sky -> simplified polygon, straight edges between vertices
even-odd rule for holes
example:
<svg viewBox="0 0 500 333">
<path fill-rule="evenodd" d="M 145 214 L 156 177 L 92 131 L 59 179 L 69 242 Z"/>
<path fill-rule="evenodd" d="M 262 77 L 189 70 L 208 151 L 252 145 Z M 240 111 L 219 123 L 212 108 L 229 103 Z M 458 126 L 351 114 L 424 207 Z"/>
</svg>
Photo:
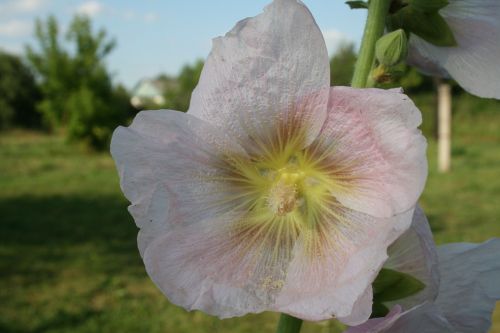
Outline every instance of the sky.
<svg viewBox="0 0 500 333">
<path fill-rule="evenodd" d="M 64 34 L 74 14 L 84 14 L 91 17 L 94 29 L 104 28 L 110 36 L 116 39 L 118 45 L 106 60 L 116 82 L 122 83 L 131 89 L 140 79 L 154 77 L 160 74 L 176 75 L 184 65 L 206 57 L 210 51 L 212 38 L 225 34 L 241 19 L 259 14 L 271 0 L 75 0 L 0 0 L 0 48 L 8 52 L 23 55 L 25 45 L 37 46 L 33 34 L 35 18 L 45 19 L 51 14 L 56 17 Z M 314 16 L 324 36 L 329 52 L 333 52 L 342 41 L 351 41 L 358 45 L 361 39 L 366 10 L 350 10 L 343 0 L 303 0 Z"/>
</svg>

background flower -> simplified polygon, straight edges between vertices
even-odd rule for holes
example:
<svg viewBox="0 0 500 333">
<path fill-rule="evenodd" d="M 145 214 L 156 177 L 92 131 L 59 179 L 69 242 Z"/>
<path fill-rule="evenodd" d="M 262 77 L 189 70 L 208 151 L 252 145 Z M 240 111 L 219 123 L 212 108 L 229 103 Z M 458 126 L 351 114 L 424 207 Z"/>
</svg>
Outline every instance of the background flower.
<svg viewBox="0 0 500 333">
<path fill-rule="evenodd" d="M 345 333 L 375 333 L 379 332 L 392 333 L 413 333 L 421 332 L 432 333 L 445 332 L 476 333 L 487 332 L 491 324 L 491 316 L 495 307 L 496 301 L 500 299 L 500 262 L 498 258 L 500 254 L 500 239 L 493 239 L 481 244 L 457 243 L 448 244 L 437 248 L 438 261 L 436 266 L 433 256 L 432 235 L 424 230 L 428 225 L 424 215 L 419 213 L 415 215 L 412 229 L 398 240 L 410 240 L 409 236 L 413 233 L 419 232 L 419 240 L 415 239 L 408 243 L 408 247 L 414 255 L 414 260 L 409 253 L 393 257 L 388 260 L 388 266 L 396 269 L 401 267 L 403 272 L 413 271 L 421 280 L 426 282 L 427 286 L 421 293 L 398 302 L 405 305 L 395 305 L 389 314 L 383 318 L 371 319 L 363 324 L 349 329 Z M 426 257 L 428 262 L 422 262 L 418 267 L 413 266 Z M 437 284 L 438 279 L 436 270 L 439 270 L 440 280 Z M 433 291 L 438 287 L 437 294 Z"/>
<path fill-rule="evenodd" d="M 419 68 L 425 73 L 442 77 L 452 77 L 466 90 L 481 97 L 500 98 L 500 45 L 499 41 L 500 35 L 500 3 L 495 0 L 450 0 L 448 5 L 440 10 L 440 14 L 445 18 L 453 33 L 458 45 L 453 47 L 440 47 L 429 43 L 414 34 L 411 34 L 409 46 L 408 63 Z"/>
</svg>

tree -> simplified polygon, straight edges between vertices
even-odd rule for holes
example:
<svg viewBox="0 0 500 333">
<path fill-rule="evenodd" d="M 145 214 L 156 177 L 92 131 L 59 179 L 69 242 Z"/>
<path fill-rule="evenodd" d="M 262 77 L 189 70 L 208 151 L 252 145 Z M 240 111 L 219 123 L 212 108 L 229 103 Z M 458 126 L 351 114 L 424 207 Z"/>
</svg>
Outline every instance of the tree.
<svg viewBox="0 0 500 333">
<path fill-rule="evenodd" d="M 27 48 L 27 57 L 38 76 L 40 83 L 40 88 L 43 95 L 43 100 L 36 106 L 42 115 L 45 124 L 49 129 L 53 129 L 66 121 L 65 108 L 65 104 L 69 96 L 71 90 L 75 88 L 75 85 L 70 68 L 70 58 L 68 54 L 61 46 L 59 39 L 59 27 L 54 16 L 50 16 L 45 23 L 37 18 L 35 25 L 35 36 L 39 45 L 40 52 L 36 53 L 29 45 Z"/>
<path fill-rule="evenodd" d="M 330 60 L 330 69 L 331 85 L 337 85 L 350 86 L 351 80 L 354 72 L 354 68 L 356 61 L 357 57 L 353 43 L 342 43 L 339 47 L 335 53 Z"/>
<path fill-rule="evenodd" d="M 38 54 L 32 49 L 28 47 L 28 56 L 39 77 L 44 98 L 39 107 L 47 123 L 51 128 L 66 127 L 68 138 L 72 140 L 83 140 L 95 148 L 101 149 L 107 147 L 112 131 L 116 126 L 126 123 L 128 118 L 133 115 L 132 107 L 128 103 L 128 95 L 122 87 L 113 87 L 111 75 L 106 68 L 104 59 L 115 47 L 115 41 L 108 38 L 104 30 L 93 33 L 90 19 L 85 16 L 75 16 L 70 25 L 66 38 L 73 49 L 67 50 L 62 48 L 59 41 L 58 24 L 52 16 L 46 22 L 36 21 L 36 36 L 41 50 Z M 127 103 L 123 103 L 126 95 Z"/>
<path fill-rule="evenodd" d="M 169 80 L 165 90 L 165 108 L 182 111 L 187 111 L 189 105 L 192 92 L 198 83 L 204 64 L 203 60 L 199 60 L 192 65 L 185 65 L 178 76 L 175 81 Z"/>
<path fill-rule="evenodd" d="M 6 128 L 14 125 L 28 127 L 37 127 L 40 123 L 40 117 L 36 110 L 36 104 L 40 98 L 40 93 L 37 87 L 33 76 L 30 70 L 22 61 L 19 57 L 9 54 L 0 51 L 0 129 Z"/>
</svg>

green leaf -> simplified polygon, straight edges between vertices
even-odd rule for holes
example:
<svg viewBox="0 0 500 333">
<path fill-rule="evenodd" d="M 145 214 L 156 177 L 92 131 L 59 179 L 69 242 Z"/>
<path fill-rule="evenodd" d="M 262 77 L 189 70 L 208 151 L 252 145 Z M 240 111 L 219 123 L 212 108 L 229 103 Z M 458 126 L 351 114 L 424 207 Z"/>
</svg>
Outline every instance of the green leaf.
<svg viewBox="0 0 500 333">
<path fill-rule="evenodd" d="M 372 312 L 370 318 L 376 318 L 385 317 L 389 312 L 389 311 L 388 307 L 378 302 L 374 302 L 372 308 Z"/>
<path fill-rule="evenodd" d="M 399 300 L 413 295 L 419 292 L 425 288 L 425 284 L 408 274 L 385 268 L 383 268 L 373 283 L 374 297 L 374 303 L 380 303 Z"/>
<path fill-rule="evenodd" d="M 437 46 L 448 47 L 457 45 L 455 38 L 451 29 L 448 24 L 438 12 L 428 13 L 418 10 L 410 6 L 404 8 L 395 14 L 390 16 L 387 23 L 391 30 L 401 28 L 408 32 L 413 33 L 428 42 Z"/>
<path fill-rule="evenodd" d="M 348 5 L 349 5 L 350 9 L 367 9 L 368 7 L 368 3 L 364 1 L 352 0 L 353 1 L 348 1 L 344 2 Z"/>
<path fill-rule="evenodd" d="M 409 0 L 408 2 L 410 6 L 418 10 L 428 13 L 434 13 L 445 7 L 449 4 L 448 0 Z"/>
</svg>

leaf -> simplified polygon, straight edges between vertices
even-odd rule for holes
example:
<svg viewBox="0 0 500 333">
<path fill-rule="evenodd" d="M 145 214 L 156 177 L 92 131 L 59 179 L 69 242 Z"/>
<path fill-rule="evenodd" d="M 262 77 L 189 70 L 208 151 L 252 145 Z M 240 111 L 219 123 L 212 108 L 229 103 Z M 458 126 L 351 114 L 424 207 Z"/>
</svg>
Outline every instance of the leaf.
<svg viewBox="0 0 500 333">
<path fill-rule="evenodd" d="M 432 13 L 437 12 L 441 9 L 445 7 L 449 4 L 449 0 L 409 0 L 409 5 L 414 8 L 421 11 L 428 13 Z"/>
<path fill-rule="evenodd" d="M 387 307 L 381 303 L 377 302 L 374 302 L 372 308 L 372 312 L 370 318 L 378 318 L 385 317 L 389 312 L 389 311 L 388 307 Z"/>
<path fill-rule="evenodd" d="M 438 12 L 428 13 L 416 9 L 410 6 L 404 8 L 395 14 L 390 16 L 387 22 L 388 26 L 391 30 L 401 28 L 408 32 L 413 33 L 428 42 L 437 46 L 448 47 L 457 45 L 455 38 L 451 29 L 448 24 Z"/>
<path fill-rule="evenodd" d="M 419 292 L 425 288 L 425 284 L 408 274 L 385 268 L 383 268 L 373 283 L 374 297 L 374 303 L 380 303 L 402 299 L 413 295 Z"/>
<path fill-rule="evenodd" d="M 367 9 L 368 7 L 368 3 L 364 1 L 354 0 L 350 1 L 348 1 L 344 2 L 348 5 L 349 5 L 350 9 Z"/>
</svg>

